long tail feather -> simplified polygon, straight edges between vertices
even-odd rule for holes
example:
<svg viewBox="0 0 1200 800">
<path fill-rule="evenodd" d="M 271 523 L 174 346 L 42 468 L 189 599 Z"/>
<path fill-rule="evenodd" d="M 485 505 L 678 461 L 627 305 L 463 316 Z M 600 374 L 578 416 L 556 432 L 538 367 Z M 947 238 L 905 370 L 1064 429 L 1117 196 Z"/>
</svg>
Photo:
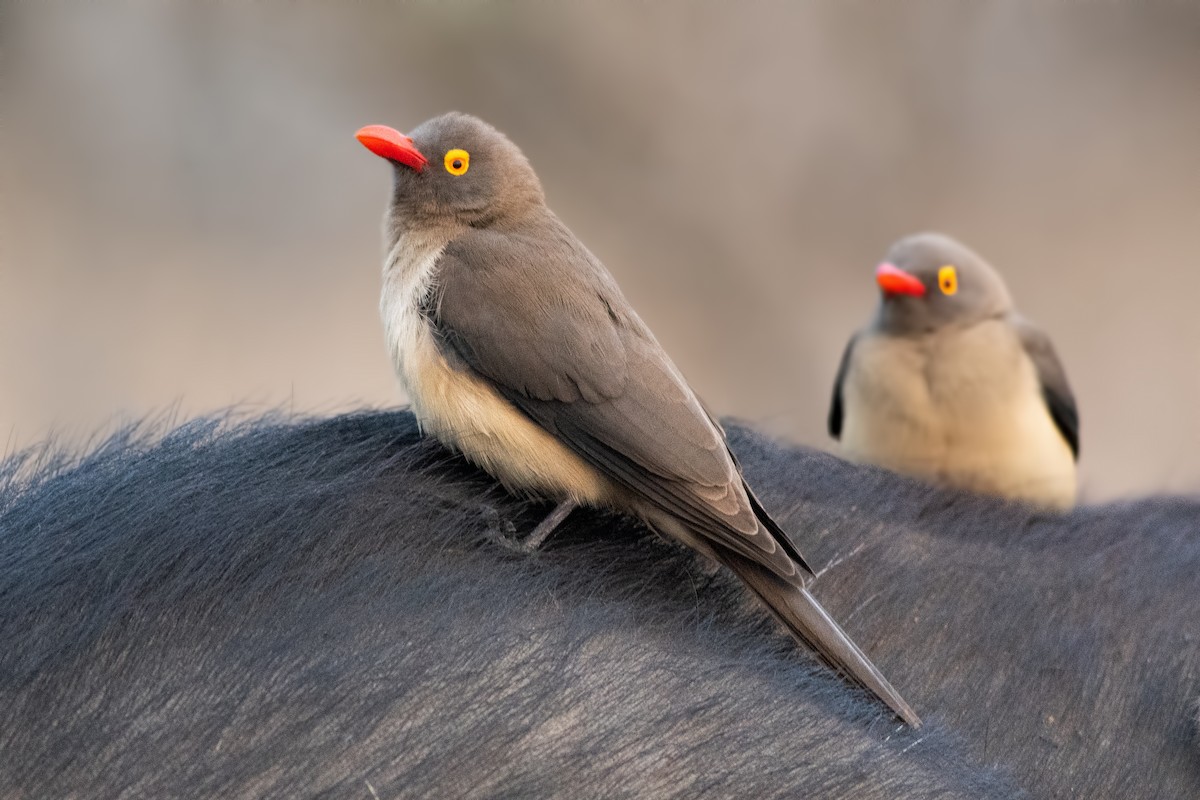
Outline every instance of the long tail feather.
<svg viewBox="0 0 1200 800">
<path fill-rule="evenodd" d="M 737 556 L 724 559 L 739 577 L 770 609 L 798 640 L 815 650 L 830 666 L 880 699 L 901 719 L 914 728 L 920 727 L 921 719 L 878 669 L 807 590 L 783 581 L 759 565 Z"/>
</svg>

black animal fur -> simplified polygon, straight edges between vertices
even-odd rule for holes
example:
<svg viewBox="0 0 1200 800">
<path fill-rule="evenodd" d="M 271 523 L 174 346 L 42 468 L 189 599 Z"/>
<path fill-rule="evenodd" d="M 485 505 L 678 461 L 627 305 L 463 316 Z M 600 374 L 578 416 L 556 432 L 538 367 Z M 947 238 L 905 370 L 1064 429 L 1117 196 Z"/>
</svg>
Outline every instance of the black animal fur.
<svg viewBox="0 0 1200 800">
<path fill-rule="evenodd" d="M 1051 517 L 997 502 L 944 493 L 810 451 L 787 449 L 735 428 L 734 446 L 759 494 L 822 574 L 814 591 L 926 718 L 925 730 L 906 732 L 799 653 L 730 577 L 716 575 L 630 521 L 596 512 L 576 512 L 545 552 L 522 558 L 494 545 L 488 529 L 530 528 L 544 508 L 511 499 L 480 474 L 420 437 L 407 413 L 366 413 L 313 422 L 192 422 L 161 438 L 130 430 L 76 462 L 15 457 L 0 468 L 0 795 L 7 797 L 1012 797 L 1017 784 L 1040 797 L 1192 797 L 1200 790 L 1200 755 L 1191 740 L 1198 671 L 1200 506 L 1181 500 L 1148 501 Z"/>
</svg>

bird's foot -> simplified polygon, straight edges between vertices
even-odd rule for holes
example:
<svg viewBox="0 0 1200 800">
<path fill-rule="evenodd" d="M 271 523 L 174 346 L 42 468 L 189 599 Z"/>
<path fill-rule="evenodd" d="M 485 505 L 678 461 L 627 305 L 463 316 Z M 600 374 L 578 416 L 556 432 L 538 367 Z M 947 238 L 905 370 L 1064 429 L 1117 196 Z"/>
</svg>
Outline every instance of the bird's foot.
<svg viewBox="0 0 1200 800">
<path fill-rule="evenodd" d="M 516 538 L 516 527 L 512 521 L 502 516 L 496 508 L 487 504 L 482 504 L 479 509 L 485 525 L 485 534 L 491 539 L 503 544 Z"/>
<path fill-rule="evenodd" d="M 540 548 L 565 520 L 577 505 L 572 499 L 565 499 L 558 504 L 536 527 L 522 543 L 522 547 L 526 548 L 526 552 L 532 552 Z"/>
<path fill-rule="evenodd" d="M 501 517 L 495 509 L 489 506 L 484 506 L 483 511 L 486 522 L 486 529 L 490 537 L 504 548 L 523 555 L 527 555 L 537 551 L 562 523 L 576 506 L 575 502 L 569 499 L 561 502 L 538 524 L 530 534 L 523 538 L 517 535 L 516 527 L 512 521 Z"/>
</svg>

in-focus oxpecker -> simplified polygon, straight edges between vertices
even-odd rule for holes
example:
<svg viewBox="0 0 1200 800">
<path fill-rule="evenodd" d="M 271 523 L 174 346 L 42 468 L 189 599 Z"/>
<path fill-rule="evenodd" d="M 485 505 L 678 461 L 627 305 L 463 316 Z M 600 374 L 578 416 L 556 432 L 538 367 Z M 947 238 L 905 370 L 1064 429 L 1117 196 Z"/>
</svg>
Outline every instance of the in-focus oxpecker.
<svg viewBox="0 0 1200 800">
<path fill-rule="evenodd" d="M 1079 450 L 1079 419 L 1075 400 L 1062 365 L 1045 333 L 1017 313 L 1000 274 L 974 252 L 946 235 L 926 233 L 906 237 L 895 244 L 875 272 L 882 298 L 872 321 L 852 337 L 843 354 L 835 382 L 828 422 L 829 431 L 849 459 L 879 465 L 939 484 L 1025 501 L 1053 509 L 1067 509 L 1075 503 L 1077 488 L 1076 462 Z"/>
<path fill-rule="evenodd" d="M 514 492 L 611 507 L 640 517 L 657 530 L 730 567 L 794 634 L 845 675 L 870 690 L 910 725 L 920 725 L 917 715 L 806 589 L 807 564 L 747 487 L 719 424 L 711 417 L 604 267 L 547 207 L 540 182 L 522 152 L 498 130 L 470 115 L 450 113 L 425 122 L 407 136 L 383 125 L 361 128 L 357 137 L 372 152 L 391 161 L 395 178 L 386 220 L 381 312 L 391 356 L 421 427 L 492 474 Z"/>
</svg>

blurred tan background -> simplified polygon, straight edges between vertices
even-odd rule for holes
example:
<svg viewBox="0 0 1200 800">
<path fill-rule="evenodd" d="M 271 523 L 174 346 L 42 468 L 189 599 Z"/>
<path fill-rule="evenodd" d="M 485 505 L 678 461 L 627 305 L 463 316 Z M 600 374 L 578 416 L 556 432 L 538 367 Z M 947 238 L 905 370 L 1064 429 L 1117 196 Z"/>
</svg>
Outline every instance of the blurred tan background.
<svg viewBox="0 0 1200 800">
<path fill-rule="evenodd" d="M 323 412 L 402 402 L 384 350 L 377 313 L 381 220 L 390 170 L 353 140 L 358 126 L 379 121 L 405 130 L 446 109 L 468 110 L 490 120 L 523 147 L 545 183 L 551 205 L 604 262 L 710 406 L 798 442 L 829 447 L 823 420 L 842 345 L 876 305 L 872 270 L 894 238 L 920 229 L 939 229 L 965 240 L 1004 272 L 1022 311 L 1052 333 L 1082 408 L 1085 499 L 1200 489 L 1200 44 L 1200 3 L 921 2 L 885 4 L 830 2 L 448 4 L 12 4 L 0 9 L 3 68 L 0 276 L 0 430 L 7 452 L 57 431 L 66 438 L 172 406 L 185 416 L 233 404 Z"/>
</svg>

